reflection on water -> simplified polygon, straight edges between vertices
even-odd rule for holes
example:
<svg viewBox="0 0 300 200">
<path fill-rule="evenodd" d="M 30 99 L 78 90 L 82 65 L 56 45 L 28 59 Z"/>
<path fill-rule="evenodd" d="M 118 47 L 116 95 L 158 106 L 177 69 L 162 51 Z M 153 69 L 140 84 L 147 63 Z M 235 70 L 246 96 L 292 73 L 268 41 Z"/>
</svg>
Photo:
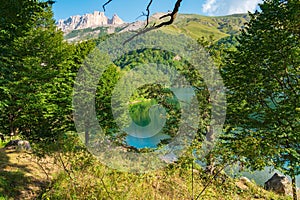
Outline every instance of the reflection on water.
<svg viewBox="0 0 300 200">
<path fill-rule="evenodd" d="M 167 135 L 162 133 L 162 130 L 166 122 L 166 112 L 164 108 L 162 106 L 158 105 L 153 105 L 149 110 L 149 114 L 147 109 L 145 110 L 141 110 L 141 113 L 138 113 L 138 115 L 142 115 L 146 111 L 149 117 L 143 118 L 139 118 L 138 116 L 134 116 L 134 118 L 139 119 L 139 121 L 132 121 L 130 125 L 124 129 L 125 131 L 128 135 L 126 139 L 127 144 L 131 146 L 133 146 L 137 148 L 155 148 L 159 144 L 161 140 L 171 138 Z M 140 124 L 145 124 L 142 126 L 138 124 Z"/>
<path fill-rule="evenodd" d="M 161 141 L 162 140 L 171 138 L 169 135 L 164 134 L 162 130 L 165 125 L 166 121 L 166 110 L 160 105 L 150 105 L 147 109 L 147 106 L 142 109 L 140 106 L 136 113 L 130 113 L 133 120 L 128 127 L 122 129 L 128 134 L 126 138 L 126 143 L 131 146 L 138 148 L 156 148 Z M 196 95 L 192 87 L 188 87 L 186 88 L 169 88 L 174 93 L 175 97 L 181 104 L 190 102 L 192 97 Z"/>
<path fill-rule="evenodd" d="M 151 138 L 153 137 L 160 132 L 165 125 L 166 119 L 166 112 L 164 108 L 160 105 L 153 105 L 149 110 L 149 112 L 147 111 L 148 109 L 146 109 L 140 113 L 137 113 L 137 115 L 141 115 L 141 114 L 146 112 L 146 115 L 144 114 L 145 117 L 141 118 L 141 117 L 134 116 L 135 119 L 131 122 L 129 126 L 125 128 L 124 129 L 127 134 L 137 138 Z M 140 120 L 135 120 L 137 118 Z"/>
</svg>

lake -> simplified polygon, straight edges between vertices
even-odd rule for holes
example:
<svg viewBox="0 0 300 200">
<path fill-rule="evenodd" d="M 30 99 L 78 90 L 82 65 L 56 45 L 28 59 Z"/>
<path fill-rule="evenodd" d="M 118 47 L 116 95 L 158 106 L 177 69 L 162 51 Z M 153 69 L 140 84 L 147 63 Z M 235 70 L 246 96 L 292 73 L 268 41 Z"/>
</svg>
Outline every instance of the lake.
<svg viewBox="0 0 300 200">
<path fill-rule="evenodd" d="M 132 116 L 134 119 L 130 125 L 124 129 L 127 133 L 126 142 L 129 145 L 139 149 L 142 148 L 156 148 L 159 143 L 164 139 L 168 139 L 171 137 L 163 133 L 162 129 L 165 125 L 166 121 L 166 111 L 162 106 L 149 104 L 147 108 L 143 110 L 140 110 Z M 263 186 L 266 181 L 276 172 L 282 175 L 282 173 L 267 166 L 263 171 L 248 172 L 248 171 L 239 172 L 237 166 L 233 166 L 227 169 L 227 173 L 233 177 L 240 176 L 244 176 L 254 181 L 259 185 Z M 174 89 L 172 90 L 178 99 L 183 102 L 189 102 L 194 95 L 194 91 L 190 88 L 189 89 L 183 88 L 185 89 Z M 297 176 L 297 187 L 300 187 L 300 176 Z"/>
</svg>

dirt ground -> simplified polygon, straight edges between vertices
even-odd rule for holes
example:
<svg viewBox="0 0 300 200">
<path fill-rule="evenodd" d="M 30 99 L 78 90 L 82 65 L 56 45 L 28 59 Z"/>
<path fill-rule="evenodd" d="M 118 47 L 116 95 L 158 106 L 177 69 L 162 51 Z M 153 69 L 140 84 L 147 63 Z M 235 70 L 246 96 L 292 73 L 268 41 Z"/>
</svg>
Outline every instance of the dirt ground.
<svg viewBox="0 0 300 200">
<path fill-rule="evenodd" d="M 14 149 L 9 150 L 5 149 L 0 149 L 0 200 L 5 199 L 23 200 L 30 199 L 35 199 L 41 192 L 41 190 L 47 186 L 50 180 L 55 168 L 53 161 L 50 159 L 38 159 L 28 152 L 19 152 Z"/>
</svg>

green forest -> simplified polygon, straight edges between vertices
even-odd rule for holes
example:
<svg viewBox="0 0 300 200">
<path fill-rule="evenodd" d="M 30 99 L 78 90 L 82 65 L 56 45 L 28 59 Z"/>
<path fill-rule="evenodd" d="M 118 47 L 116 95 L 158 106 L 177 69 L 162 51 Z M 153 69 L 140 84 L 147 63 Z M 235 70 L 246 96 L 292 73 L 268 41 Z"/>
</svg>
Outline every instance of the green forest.
<svg viewBox="0 0 300 200">
<path fill-rule="evenodd" d="M 195 15 L 180 14 L 174 24 L 133 38 L 133 47 L 125 42 L 132 33 L 120 33 L 106 34 L 105 28 L 99 27 L 102 33 L 95 37 L 88 37 L 73 43 L 66 40 L 89 30 L 77 30 L 66 35 L 56 27 L 52 9 L 52 1 L 26 0 L 9 0 L 0 2 L 0 200 L 21 199 L 191 199 L 218 199 L 222 200 L 251 199 L 300 199 L 300 157 L 300 0 L 264 0 L 257 11 L 239 19 L 234 17 L 200 18 Z M 250 173 L 267 168 L 273 169 L 290 178 L 290 192 L 271 191 L 254 181 L 241 178 L 243 169 Z M 136 140 L 127 134 L 127 130 L 156 130 L 153 123 L 163 127 L 150 145 L 147 139 Z M 190 88 L 194 95 L 189 105 L 195 106 L 186 111 L 182 108 L 185 99 L 178 96 L 179 92 L 174 89 L 182 86 Z M 174 152 L 181 150 L 183 139 L 188 143 L 180 155 L 172 159 L 159 158 L 170 142 L 175 148 Z M 173 80 L 169 88 L 164 86 L 166 74 Z M 195 61 L 206 67 L 202 71 L 196 70 Z M 149 165 L 139 161 L 139 156 L 148 158 Z M 185 52 L 191 59 L 180 56 L 176 52 Z M 224 20 L 242 27 L 226 26 Z M 145 41 L 150 43 L 152 47 L 138 46 Z M 207 23 L 216 24 L 217 28 L 206 28 Z M 223 95 L 227 100 L 219 100 L 213 95 Z M 215 124 L 222 124 L 219 135 Z M 196 32 L 200 26 L 205 32 Z M 100 145 L 104 150 L 95 151 Z M 115 157 L 116 161 L 109 162 L 111 157 Z M 192 44 L 180 44 L 192 40 Z M 208 147 L 209 151 L 204 153 L 204 147 Z M 150 158 L 146 155 L 159 155 Z M 116 56 L 111 60 L 108 55 Z M 177 133 L 183 134 L 182 139 Z M 185 29 L 181 24 L 187 24 Z M 224 86 L 219 88 L 219 82 Z M 123 128 L 131 124 L 130 128 Z"/>
</svg>

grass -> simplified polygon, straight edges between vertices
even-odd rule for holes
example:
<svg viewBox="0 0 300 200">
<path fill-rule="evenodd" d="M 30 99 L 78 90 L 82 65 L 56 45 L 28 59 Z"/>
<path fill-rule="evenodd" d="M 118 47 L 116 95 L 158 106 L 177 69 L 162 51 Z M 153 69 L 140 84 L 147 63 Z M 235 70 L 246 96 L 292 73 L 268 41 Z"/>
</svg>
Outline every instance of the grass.
<svg viewBox="0 0 300 200">
<path fill-rule="evenodd" d="M 93 156 L 81 148 L 77 138 L 75 138 L 76 143 L 68 143 L 71 138 L 66 138 L 59 143 L 70 150 L 66 151 L 58 146 L 59 151 L 51 154 L 52 156 L 38 162 L 36 157 L 30 154 L 13 150 L 0 150 L 0 200 L 21 199 L 71 199 L 105 199 L 124 200 L 128 199 L 132 200 L 139 199 L 161 199 L 168 200 L 175 199 L 190 200 L 192 196 L 196 197 L 209 181 L 211 177 L 206 174 L 201 168 L 196 166 L 194 172 L 193 185 L 192 182 L 192 170 L 191 165 L 185 157 L 177 163 L 169 165 L 165 168 L 154 172 L 143 174 L 121 172 L 110 168 L 102 164 Z M 280 200 L 290 200 L 291 198 L 278 195 L 267 191 L 253 183 L 242 183 L 235 179 L 222 175 L 212 180 L 212 182 L 198 199 L 201 200 L 211 199 L 224 200 L 234 200 L 241 199 L 250 200 L 259 199 L 269 200 L 273 199 Z"/>
<path fill-rule="evenodd" d="M 212 17 L 204 16 L 193 14 L 180 14 L 174 24 L 170 26 L 162 28 L 163 32 L 174 34 L 178 34 L 183 33 L 195 39 L 197 39 L 203 36 L 207 38 L 211 35 L 213 35 L 216 41 L 222 38 L 229 36 L 230 34 L 234 34 L 238 33 L 240 29 L 248 19 L 247 15 L 243 14 L 227 16 L 216 17 Z"/>
<path fill-rule="evenodd" d="M 107 199 L 124 200 L 128 199 L 132 200 L 139 199 L 159 199 L 170 200 L 176 199 L 189 200 L 196 197 L 208 182 L 210 177 L 205 174 L 201 168 L 194 169 L 194 183 L 192 188 L 191 166 L 186 166 L 183 162 L 170 165 L 166 168 L 155 172 L 144 174 L 139 174 L 120 172 L 104 166 L 92 157 L 86 155 L 74 155 L 72 163 L 77 163 L 76 171 L 71 165 L 68 169 L 69 173 L 65 171 L 57 174 L 50 188 L 43 195 L 43 199 Z M 278 195 L 266 191 L 262 188 L 252 183 L 247 184 L 243 189 L 236 179 L 229 178 L 224 178 L 221 176 L 212 181 L 212 184 L 208 186 L 204 193 L 200 196 L 199 200 L 208 200 L 212 199 L 223 200 L 234 200 L 241 199 L 246 200 L 259 199 L 272 200 L 270 199 L 283 200 L 290 200 L 291 198 Z M 81 161 L 84 156 L 85 162 Z M 88 161 L 89 165 L 83 164 Z"/>
<path fill-rule="evenodd" d="M 0 140 L 0 149 L 4 147 L 7 143 L 9 141 L 4 141 Z"/>
<path fill-rule="evenodd" d="M 0 199 L 10 200 L 11 199 L 31 199 L 36 196 L 40 193 L 41 188 L 45 187 L 49 182 L 45 173 L 40 167 L 37 163 L 37 161 L 34 156 L 25 152 L 17 152 L 15 149 L 9 150 L 0 149 Z"/>
</svg>

